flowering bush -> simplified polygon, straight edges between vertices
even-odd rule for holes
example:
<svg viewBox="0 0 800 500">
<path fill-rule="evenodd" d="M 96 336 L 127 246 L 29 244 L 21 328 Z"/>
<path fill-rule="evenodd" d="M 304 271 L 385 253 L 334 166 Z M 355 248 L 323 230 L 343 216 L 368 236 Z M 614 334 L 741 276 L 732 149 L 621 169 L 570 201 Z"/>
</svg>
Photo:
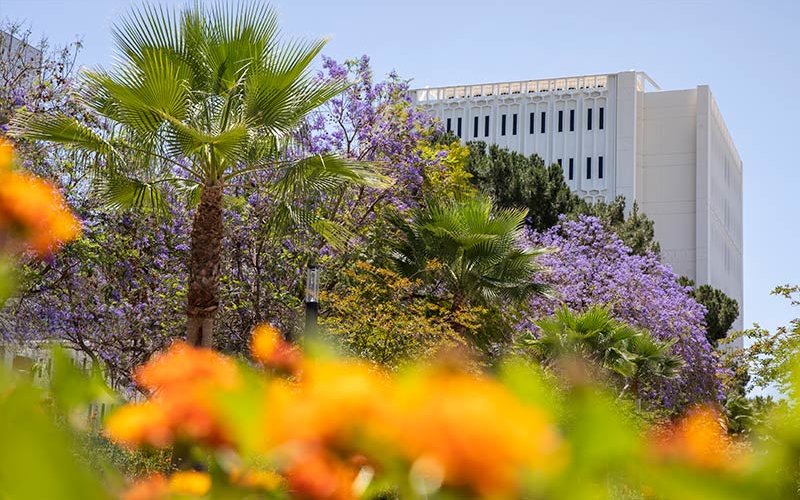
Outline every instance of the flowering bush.
<svg viewBox="0 0 800 500">
<path fill-rule="evenodd" d="M 436 128 L 436 120 L 412 106 L 408 82 L 402 79 L 395 73 L 391 73 L 385 81 L 375 83 L 367 55 L 342 64 L 330 58 L 323 59 L 324 70 L 318 77 L 322 79 L 346 79 L 353 83 L 348 90 L 327 103 L 309 121 L 306 140 L 307 147 L 314 152 L 338 152 L 349 157 L 367 161 L 385 162 L 389 174 L 395 182 L 391 190 L 382 195 L 402 208 L 418 199 L 425 175 L 425 169 L 436 166 L 440 161 L 421 149 L 430 139 Z"/>
<path fill-rule="evenodd" d="M 693 408 L 686 417 L 666 426 L 641 430 L 630 418 L 630 410 L 579 375 L 565 392 L 556 392 L 538 369 L 519 362 L 505 362 L 496 377 L 464 373 L 455 364 L 410 368 L 393 375 L 368 364 L 322 355 L 306 357 L 284 342 L 275 328 L 264 326 L 257 329 L 252 343 L 258 370 L 205 349 L 176 344 L 140 369 L 136 380 L 150 388 L 159 388 L 146 403 L 124 406 L 111 416 L 105 429 L 111 438 L 129 447 L 168 446 L 191 450 L 185 459 L 205 472 L 177 472 L 147 477 L 130 486 L 123 498 L 175 498 L 259 494 L 272 498 L 385 498 L 386 494 L 407 498 L 617 498 L 621 495 L 663 498 L 758 498 L 779 493 L 792 480 L 789 473 L 775 474 L 776 463 L 793 463 L 780 439 L 756 451 L 728 437 L 720 415 L 709 406 Z M 291 351 L 292 364 L 283 362 Z"/>
<path fill-rule="evenodd" d="M 669 267 L 661 263 L 654 254 L 635 255 L 612 233 L 606 230 L 597 218 L 582 216 L 575 220 L 562 219 L 558 225 L 543 233 L 529 232 L 531 245 L 553 247 L 559 250 L 541 258 L 541 263 L 551 271 L 543 276 L 543 280 L 557 291 L 555 297 L 534 297 L 530 302 L 529 316 L 518 326 L 525 331 L 535 329 L 531 322 L 535 318 L 553 314 L 563 303 L 572 310 L 582 312 L 594 305 L 609 305 L 613 316 L 634 326 L 650 331 L 655 338 L 664 341 L 674 341 L 673 353 L 681 357 L 685 363 L 676 379 L 660 379 L 649 388 L 652 401 L 670 408 L 679 408 L 691 403 L 715 401 L 720 397 L 720 384 L 717 376 L 718 362 L 705 336 L 703 320 L 705 309 L 690 298 Z"/>
<path fill-rule="evenodd" d="M 56 427 L 41 410 L 44 395 L 23 379 L 13 379 L 0 370 L 0 432 L 5 437 L 0 452 L 0 495 L 10 498 L 102 499 L 270 498 L 339 499 L 370 498 L 577 498 L 750 499 L 795 497 L 800 438 L 793 423 L 800 417 L 796 405 L 786 405 L 770 416 L 770 434 L 749 444 L 729 438 L 719 414 L 710 407 L 695 407 L 683 418 L 662 427 L 644 429 L 630 418 L 633 411 L 597 387 L 575 366 L 568 390 L 557 391 L 538 368 L 514 360 L 503 363 L 495 376 L 464 373 L 452 360 L 446 365 L 412 367 L 393 375 L 365 363 L 320 354 L 305 357 L 271 326 L 261 326 L 253 333 L 253 363 L 244 363 L 208 350 L 177 343 L 138 370 L 136 379 L 150 395 L 146 401 L 122 406 L 108 418 L 105 428 L 110 438 L 131 449 L 172 448 L 181 468 L 125 481 L 107 466 L 90 470 L 77 461 L 62 427 Z M 68 384 L 57 371 L 52 394 L 85 384 L 75 369 Z M 37 475 L 25 474 L 35 467 Z"/>
<path fill-rule="evenodd" d="M 563 447 L 551 417 L 540 407 L 524 403 L 495 380 L 448 370 L 419 369 L 393 377 L 370 365 L 347 360 L 296 358 L 297 363 L 284 363 L 289 348 L 274 327 L 260 327 L 253 338 L 253 356 L 268 370 L 260 375 L 215 352 L 178 343 L 138 370 L 136 380 L 152 394 L 147 402 L 125 406 L 112 415 L 106 426 L 109 437 L 123 445 L 164 447 L 182 443 L 227 453 L 226 459 L 214 464 L 225 471 L 224 486 L 242 486 L 240 478 L 279 472 L 283 480 L 274 482 L 298 496 L 312 498 L 351 498 L 371 488 L 366 474 L 399 478 L 396 469 L 405 470 L 413 484 L 396 483 L 398 488 L 438 490 L 441 485 L 485 495 L 514 495 L 521 486 L 522 472 L 550 476 L 559 470 Z M 287 378 L 269 374 L 276 367 L 291 377 Z M 146 484 L 170 484 L 150 478 Z M 269 463 L 269 469 L 252 466 Z"/>
</svg>

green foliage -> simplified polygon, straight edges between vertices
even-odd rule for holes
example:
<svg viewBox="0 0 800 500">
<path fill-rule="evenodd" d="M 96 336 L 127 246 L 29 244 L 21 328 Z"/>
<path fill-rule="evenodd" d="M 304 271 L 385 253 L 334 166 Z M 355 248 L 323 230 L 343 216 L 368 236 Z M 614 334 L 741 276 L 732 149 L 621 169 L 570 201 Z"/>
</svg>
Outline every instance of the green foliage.
<svg viewBox="0 0 800 500">
<path fill-rule="evenodd" d="M 733 377 L 746 381 L 746 389 L 777 390 L 784 395 L 794 399 L 797 395 L 793 393 L 796 387 L 792 380 L 792 370 L 800 355 L 800 317 L 791 321 L 789 325 L 779 327 L 773 333 L 757 324 L 752 328 L 730 335 L 723 343 L 729 347 L 721 351 L 727 366 L 733 366 L 739 370 Z M 790 300 L 793 306 L 800 305 L 800 286 L 777 286 L 772 293 Z M 729 345 L 741 337 L 747 338 L 746 347 L 734 348 Z"/>
<path fill-rule="evenodd" d="M 758 422 L 757 410 L 753 401 L 739 394 L 731 394 L 726 399 L 724 408 L 725 412 L 728 431 L 735 434 L 748 432 L 755 428 Z"/>
<path fill-rule="evenodd" d="M 710 344 L 714 346 L 727 335 L 731 327 L 739 315 L 739 307 L 737 301 L 731 298 L 719 289 L 714 288 L 709 285 L 703 285 L 696 287 L 694 281 L 682 276 L 679 280 L 681 285 L 691 287 L 690 295 L 699 303 L 704 306 L 707 310 L 705 317 L 706 329 L 706 335 Z"/>
<path fill-rule="evenodd" d="M 552 316 L 535 322 L 539 331 L 521 339 L 521 345 L 531 350 L 535 357 L 552 366 L 564 359 L 576 357 L 594 362 L 613 376 L 622 393 L 631 385 L 636 393 L 640 383 L 650 377 L 676 377 L 682 363 L 679 357 L 670 354 L 671 343 L 657 341 L 646 331 L 632 327 L 622 322 L 613 319 L 607 309 L 595 306 L 580 314 L 576 314 L 563 307 Z"/>
<path fill-rule="evenodd" d="M 469 142 L 470 153 L 467 159 L 467 170 L 471 175 L 472 184 L 481 191 L 490 195 L 500 207 L 526 208 L 528 212 L 526 223 L 534 230 L 543 231 L 555 225 L 561 215 L 575 216 L 583 214 L 596 216 L 626 244 L 635 254 L 642 255 L 648 252 L 660 253 L 659 243 L 655 241 L 654 224 L 639 208 L 635 201 L 629 215 L 625 215 L 626 200 L 621 195 L 609 203 L 600 202 L 590 204 L 571 191 L 563 176 L 563 168 L 557 164 L 546 166 L 541 158 L 536 155 L 529 157 L 492 145 L 487 148 L 484 142 Z"/>
<path fill-rule="evenodd" d="M 96 359 L 92 364 L 90 374 L 86 376 L 64 349 L 58 346 L 54 346 L 51 351 L 52 373 L 50 377 L 50 390 L 55 404 L 60 413 L 67 417 L 72 426 L 79 426 L 84 412 L 88 403 L 98 403 L 111 404 L 119 402 L 115 393 L 108 387 L 103 369 Z"/>
<path fill-rule="evenodd" d="M 472 176 L 473 185 L 483 192 L 491 196 L 499 207 L 527 209 L 526 221 L 529 227 L 538 230 L 545 230 L 556 224 L 560 215 L 572 213 L 585 205 L 582 199 L 572 192 L 564 180 L 562 168 L 556 164 L 545 166 L 544 162 L 537 154 L 529 157 L 492 145 L 487 148 L 484 142 L 474 142 L 469 144 L 470 152 L 467 163 L 467 170 Z"/>
<path fill-rule="evenodd" d="M 449 198 L 465 196 L 474 193 L 474 189 L 470 183 L 471 175 L 467 170 L 467 161 L 472 151 L 457 140 L 447 143 L 433 141 L 422 146 L 422 158 L 433 165 L 424 170 L 423 194 L 430 198 Z"/>
<path fill-rule="evenodd" d="M 489 198 L 481 195 L 457 200 L 428 200 L 423 207 L 412 210 L 408 217 L 395 213 L 389 217 L 400 233 L 393 257 L 394 266 L 403 276 L 422 279 L 433 286 L 441 286 L 451 294 L 453 311 L 465 303 L 479 304 L 496 304 L 503 300 L 521 301 L 535 294 L 545 293 L 547 288 L 534 280 L 541 267 L 537 262 L 537 257 L 548 250 L 543 249 L 521 248 L 520 244 L 526 212 L 520 209 L 497 209 Z M 430 266 L 437 261 L 441 266 Z"/>
<path fill-rule="evenodd" d="M 2 441 L 0 448 L 0 497 L 12 499 L 23 498 L 72 499 L 97 499 L 110 498 L 96 473 L 74 459 L 71 437 L 67 430 L 55 424 L 52 415 L 48 414 L 45 393 L 25 380 L 11 380 L 11 375 L 0 369 L 0 434 Z M 71 380 L 62 385 L 74 388 L 77 382 L 73 373 L 69 373 L 64 376 Z M 74 401 L 70 395 L 66 399 Z"/>
<path fill-rule="evenodd" d="M 626 201 L 624 197 L 619 196 L 609 203 L 599 202 L 592 204 L 585 204 L 578 208 L 577 212 L 598 217 L 609 229 L 613 231 L 634 254 L 643 255 L 650 252 L 660 255 L 660 244 L 655 240 L 654 223 L 639 208 L 638 204 L 635 200 L 630 213 L 626 218 L 625 213 Z"/>
<path fill-rule="evenodd" d="M 91 470 L 102 471 L 107 482 L 112 481 L 122 482 L 122 478 L 141 478 L 157 473 L 165 473 L 171 469 L 171 454 L 169 450 L 127 450 L 110 441 L 100 433 L 91 431 L 77 434 L 73 439 L 75 453 L 79 461 Z"/>
<path fill-rule="evenodd" d="M 388 269 L 377 268 L 365 262 L 357 262 L 352 269 L 345 270 L 344 277 L 332 291 L 323 294 L 322 302 L 326 307 L 322 314 L 321 323 L 327 332 L 353 354 L 391 368 L 395 368 L 410 361 L 431 358 L 437 351 L 464 343 L 452 326 L 458 324 L 472 330 L 476 329 L 480 316 L 481 310 L 465 310 L 451 311 L 424 294 L 424 285 L 421 280 L 404 277 Z"/>
</svg>

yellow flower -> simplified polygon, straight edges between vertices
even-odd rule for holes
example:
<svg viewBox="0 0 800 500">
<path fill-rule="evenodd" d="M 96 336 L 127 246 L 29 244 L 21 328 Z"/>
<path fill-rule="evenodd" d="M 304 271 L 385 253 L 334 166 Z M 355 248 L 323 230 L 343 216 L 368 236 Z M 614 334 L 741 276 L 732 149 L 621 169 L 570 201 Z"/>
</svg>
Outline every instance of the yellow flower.
<svg viewBox="0 0 800 500">
<path fill-rule="evenodd" d="M 202 496 L 207 494 L 211 488 L 211 478 L 207 473 L 194 471 L 180 471 L 173 474 L 169 479 L 169 491 L 176 494 L 194 496 Z"/>
</svg>

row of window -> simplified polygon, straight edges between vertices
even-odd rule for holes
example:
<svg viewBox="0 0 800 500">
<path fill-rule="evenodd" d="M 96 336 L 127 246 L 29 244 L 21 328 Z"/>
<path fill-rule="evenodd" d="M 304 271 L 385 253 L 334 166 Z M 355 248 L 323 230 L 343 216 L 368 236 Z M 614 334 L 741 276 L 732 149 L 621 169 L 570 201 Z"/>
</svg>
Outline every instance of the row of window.
<svg viewBox="0 0 800 500">
<path fill-rule="evenodd" d="M 600 155 L 597 159 L 597 179 L 604 179 L 604 157 Z M 574 158 L 568 158 L 568 169 L 567 174 L 568 180 L 574 180 L 575 171 Z M 586 179 L 592 179 L 593 171 L 592 157 L 586 157 Z M 559 158 L 557 161 L 558 165 L 563 168 L 563 159 Z"/>
<path fill-rule="evenodd" d="M 507 135 L 508 130 L 508 126 L 507 114 L 501 114 L 501 119 L 500 130 L 501 136 Z M 518 131 L 518 114 L 515 113 L 511 115 L 511 135 L 517 135 Z M 529 112 L 529 134 L 535 134 L 536 118 L 536 112 Z M 598 121 L 597 126 L 599 130 L 604 130 L 604 107 L 598 107 Z M 558 110 L 557 128 L 558 132 L 563 132 L 564 124 L 564 110 Z M 539 125 L 540 133 L 546 133 L 546 112 L 542 111 L 540 115 Z M 483 122 L 483 136 L 488 137 L 490 133 L 490 116 L 486 115 Z M 479 138 L 479 116 L 473 117 L 473 129 L 472 138 Z M 587 108 L 587 130 L 592 130 L 593 126 L 593 108 Z M 569 131 L 575 131 L 575 109 L 569 110 Z M 455 132 L 459 138 L 463 137 L 462 132 L 462 118 L 458 117 L 456 121 L 456 127 Z M 446 128 L 448 132 L 454 131 L 452 125 L 452 118 L 446 118 Z"/>
</svg>

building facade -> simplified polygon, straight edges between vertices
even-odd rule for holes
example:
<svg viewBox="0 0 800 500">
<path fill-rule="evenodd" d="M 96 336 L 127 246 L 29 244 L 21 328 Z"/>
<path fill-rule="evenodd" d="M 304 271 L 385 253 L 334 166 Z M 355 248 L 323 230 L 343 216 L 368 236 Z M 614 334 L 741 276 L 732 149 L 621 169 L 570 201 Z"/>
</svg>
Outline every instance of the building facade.
<svg viewBox="0 0 800 500">
<path fill-rule="evenodd" d="M 432 112 L 441 119 L 444 126 L 465 141 L 481 140 L 527 155 L 538 154 L 548 163 L 559 163 L 569 186 L 587 201 L 609 201 L 620 195 L 626 198 L 629 208 L 634 199 L 655 224 L 656 238 L 661 246 L 663 259 L 677 274 L 720 289 L 737 301 L 743 311 L 742 163 L 708 86 L 702 85 L 692 89 L 664 91 L 644 72 L 628 71 L 619 73 L 501 83 L 418 89 L 411 94 L 416 104 Z M 733 328 L 742 328 L 741 314 Z"/>
</svg>

